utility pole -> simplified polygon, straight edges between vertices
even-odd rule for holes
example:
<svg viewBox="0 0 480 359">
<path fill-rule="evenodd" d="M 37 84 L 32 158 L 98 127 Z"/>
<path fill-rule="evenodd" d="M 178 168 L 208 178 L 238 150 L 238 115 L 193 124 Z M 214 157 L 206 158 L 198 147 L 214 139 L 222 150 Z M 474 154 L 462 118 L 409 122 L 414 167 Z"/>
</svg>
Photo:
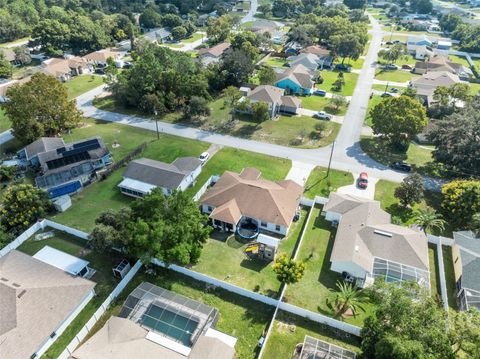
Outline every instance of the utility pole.
<svg viewBox="0 0 480 359">
<path fill-rule="evenodd" d="M 156 108 L 154 108 L 154 112 L 155 120 L 156 128 L 157 140 L 159 140 L 159 133 L 158 126 L 158 122 L 157 113 L 158 115 Z"/>
<path fill-rule="evenodd" d="M 332 159 L 335 145 L 335 141 L 333 141 L 332 145 L 331 150 L 328 166 L 327 172 L 327 176 L 326 177 L 328 178 L 330 170 L 331 164 Z"/>
</svg>

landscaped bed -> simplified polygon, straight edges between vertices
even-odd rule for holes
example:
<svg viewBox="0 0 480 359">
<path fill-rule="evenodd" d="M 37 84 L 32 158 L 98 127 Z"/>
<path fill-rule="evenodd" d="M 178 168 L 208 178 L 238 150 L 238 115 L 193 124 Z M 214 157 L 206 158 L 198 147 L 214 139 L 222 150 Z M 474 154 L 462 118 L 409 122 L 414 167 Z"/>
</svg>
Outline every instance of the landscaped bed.
<svg viewBox="0 0 480 359">
<path fill-rule="evenodd" d="M 352 173 L 331 169 L 328 178 L 327 175 L 327 168 L 321 167 L 315 167 L 313 171 L 310 174 L 305 185 L 305 189 L 304 196 L 308 198 L 312 199 L 316 196 L 328 197 L 329 194 L 338 190 L 338 188 L 344 186 L 352 184 L 354 180 Z"/>
<path fill-rule="evenodd" d="M 218 231 L 213 231 L 203 250 L 199 262 L 192 269 L 216 278 L 265 295 L 276 297 L 281 284 L 277 279 L 272 267 L 273 262 L 270 262 L 258 259 L 250 259 L 243 253 L 248 243 L 231 234 L 222 233 Z M 288 236 L 281 241 L 277 254 L 285 253 L 290 257 L 299 238 L 307 216 L 307 210 L 303 209 L 301 212 L 300 220 L 292 224 L 289 230 Z"/>
<path fill-rule="evenodd" d="M 272 317 L 274 308 L 261 303 L 206 284 L 175 272 L 153 266 L 152 269 L 156 272 L 155 275 L 148 275 L 142 267 L 137 274 L 114 303 L 89 334 L 90 336 L 100 329 L 107 320 L 113 315 L 118 315 L 125 299 L 132 290 L 145 281 L 169 290 L 218 309 L 219 313 L 219 320 L 216 325 L 216 329 L 237 338 L 236 348 L 236 358 L 243 359 L 252 359 L 256 357 L 258 341 Z"/>
<path fill-rule="evenodd" d="M 46 245 L 86 260 L 90 262 L 89 267 L 97 271 L 91 279 L 91 280 L 96 283 L 95 290 L 96 295 L 89 302 L 62 334 L 53 344 L 44 355 L 45 358 L 57 358 L 78 332 L 85 324 L 99 307 L 115 287 L 119 281 L 112 275 L 112 268 L 120 258 L 111 255 L 107 255 L 85 249 L 87 242 L 79 238 L 60 231 L 54 230 L 54 237 L 39 241 L 35 241 L 33 237 L 24 242 L 18 249 L 18 250 L 32 256 Z M 52 230 L 47 227 L 46 231 Z"/>
<path fill-rule="evenodd" d="M 270 359 L 291 358 L 295 350 L 296 345 L 304 342 L 305 335 L 307 335 L 358 353 L 360 352 L 360 340 L 356 337 L 343 332 L 334 330 L 330 327 L 309 320 L 280 310 L 273 324 L 271 333 L 262 357 L 266 359 Z"/>
<path fill-rule="evenodd" d="M 298 283 L 288 286 L 285 295 L 285 299 L 288 303 L 330 316 L 334 316 L 331 310 L 329 310 L 326 304 L 327 299 L 334 301 L 337 281 L 342 281 L 341 275 L 330 270 L 330 257 L 333 246 L 336 230 L 321 215 L 321 207 L 315 207 L 310 218 L 297 259 L 305 262 L 306 268 L 304 276 Z M 369 303 L 363 305 L 366 310 L 365 312 L 360 312 L 356 318 L 352 317 L 343 318 L 347 322 L 361 326 L 365 318 L 373 311 L 374 305 Z"/>
</svg>

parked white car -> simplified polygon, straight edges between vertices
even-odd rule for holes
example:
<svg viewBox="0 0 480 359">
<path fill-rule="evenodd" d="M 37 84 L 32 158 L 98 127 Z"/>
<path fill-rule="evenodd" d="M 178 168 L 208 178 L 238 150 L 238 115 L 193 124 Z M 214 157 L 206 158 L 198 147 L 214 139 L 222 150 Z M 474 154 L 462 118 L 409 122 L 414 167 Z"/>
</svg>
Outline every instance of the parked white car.
<svg viewBox="0 0 480 359">
<path fill-rule="evenodd" d="M 203 163 L 204 163 L 209 159 L 210 155 L 208 152 L 204 152 L 199 156 L 199 160 Z"/>
</svg>

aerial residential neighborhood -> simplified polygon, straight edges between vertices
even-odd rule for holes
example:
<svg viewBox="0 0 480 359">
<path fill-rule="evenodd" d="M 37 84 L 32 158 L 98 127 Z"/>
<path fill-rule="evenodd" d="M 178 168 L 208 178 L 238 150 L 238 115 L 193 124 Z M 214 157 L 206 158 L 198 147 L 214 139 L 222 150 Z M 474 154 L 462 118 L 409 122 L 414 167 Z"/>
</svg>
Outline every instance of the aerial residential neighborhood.
<svg viewBox="0 0 480 359">
<path fill-rule="evenodd" d="M 0 359 L 114 359 L 255 359 L 480 359 L 480 2 L 472 0 L 342 0 L 334 1 L 280 0 L 150 1 L 134 0 L 70 1 L 4 0 L 0 7 Z"/>
</svg>

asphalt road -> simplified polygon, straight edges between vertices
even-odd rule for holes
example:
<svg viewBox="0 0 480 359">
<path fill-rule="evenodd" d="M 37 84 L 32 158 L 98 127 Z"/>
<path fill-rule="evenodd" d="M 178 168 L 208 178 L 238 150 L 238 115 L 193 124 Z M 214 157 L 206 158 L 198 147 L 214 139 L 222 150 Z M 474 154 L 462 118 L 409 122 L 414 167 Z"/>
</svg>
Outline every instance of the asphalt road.
<svg viewBox="0 0 480 359">
<path fill-rule="evenodd" d="M 254 17 L 257 11 L 258 4 L 258 0 L 251 0 L 251 4 L 250 9 L 246 15 L 240 21 L 242 24 L 247 22 L 254 21 Z"/>
</svg>

